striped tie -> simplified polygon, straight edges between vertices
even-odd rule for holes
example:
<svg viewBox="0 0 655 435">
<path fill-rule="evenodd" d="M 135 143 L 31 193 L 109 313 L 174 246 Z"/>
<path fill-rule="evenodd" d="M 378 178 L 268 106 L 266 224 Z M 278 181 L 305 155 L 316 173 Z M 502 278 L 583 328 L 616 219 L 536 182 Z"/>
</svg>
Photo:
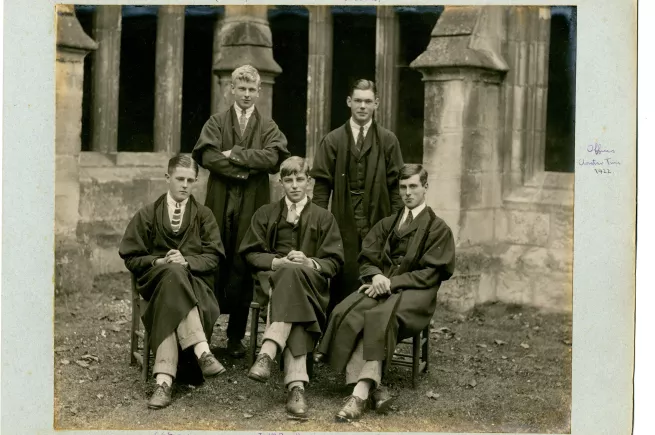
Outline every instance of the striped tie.
<svg viewBox="0 0 655 435">
<path fill-rule="evenodd" d="M 173 213 L 173 216 L 171 220 L 171 226 L 174 233 L 176 233 L 179 231 L 181 224 L 181 206 L 180 202 L 175 204 L 175 209 Z"/>
</svg>

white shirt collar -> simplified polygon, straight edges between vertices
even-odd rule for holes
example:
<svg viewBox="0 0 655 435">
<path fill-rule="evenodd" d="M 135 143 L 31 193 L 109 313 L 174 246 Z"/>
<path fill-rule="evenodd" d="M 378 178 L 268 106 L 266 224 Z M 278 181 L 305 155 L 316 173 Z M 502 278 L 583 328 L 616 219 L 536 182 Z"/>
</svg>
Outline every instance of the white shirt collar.
<svg viewBox="0 0 655 435">
<path fill-rule="evenodd" d="M 372 124 L 372 119 L 368 121 L 365 125 L 360 127 L 360 125 L 355 122 L 351 116 L 350 120 L 350 126 L 355 140 L 356 142 L 359 132 L 360 128 L 363 128 L 363 133 L 365 137 L 367 133 Z"/>
<path fill-rule="evenodd" d="M 172 197 L 170 193 L 170 191 L 168 191 L 167 194 L 167 205 L 170 207 L 175 208 L 177 203 Z M 183 208 L 185 208 L 189 198 L 186 198 L 185 200 L 180 203 L 180 207 Z"/>
<path fill-rule="evenodd" d="M 426 202 L 424 201 L 423 203 L 411 210 L 407 207 L 405 205 L 405 209 L 400 223 L 402 226 L 403 222 L 407 219 L 409 213 L 411 212 L 412 214 L 412 218 L 415 219 L 426 207 Z"/>
<path fill-rule="evenodd" d="M 246 110 L 246 114 L 245 112 L 246 119 L 249 119 L 253 112 L 254 112 L 255 106 L 254 104 L 247 109 Z M 234 103 L 234 107 L 238 117 L 240 117 L 243 109 L 240 108 L 236 102 Z"/>
<path fill-rule="evenodd" d="M 301 213 L 308 201 L 308 197 L 306 194 L 305 197 L 297 203 L 295 203 L 296 205 L 296 213 L 299 215 Z M 285 197 L 285 201 L 288 211 L 293 203 L 286 195 Z"/>
</svg>

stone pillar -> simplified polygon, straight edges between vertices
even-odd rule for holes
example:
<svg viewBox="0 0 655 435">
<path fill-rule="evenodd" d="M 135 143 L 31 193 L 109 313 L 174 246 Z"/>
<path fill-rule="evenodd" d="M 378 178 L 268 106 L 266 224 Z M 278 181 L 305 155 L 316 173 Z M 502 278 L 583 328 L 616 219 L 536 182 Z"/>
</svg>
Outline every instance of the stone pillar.
<svg viewBox="0 0 655 435">
<path fill-rule="evenodd" d="M 91 150 L 106 153 L 117 152 L 119 97 L 119 82 L 122 12 L 122 7 L 118 5 L 98 5 L 93 16 L 93 37 L 98 44 L 98 50 L 93 54 L 92 73 L 91 118 Z"/>
<path fill-rule="evenodd" d="M 333 30 L 331 6 L 308 6 L 309 12 L 309 42 L 307 88 L 307 134 L 306 157 L 311 165 L 317 147 L 321 139 L 329 132 L 331 116 L 332 63 L 333 45 Z"/>
<path fill-rule="evenodd" d="M 261 87 L 260 96 L 256 104 L 259 111 L 266 116 L 272 116 L 272 89 L 274 82 L 274 78 L 283 71 L 273 58 L 272 36 L 267 17 L 268 5 L 226 5 L 225 10 L 225 17 L 219 33 L 219 42 L 220 50 L 213 67 L 214 73 L 219 79 L 220 89 L 219 102 L 217 108 L 219 112 L 226 110 L 234 102 L 231 92 L 231 74 L 234 69 L 245 64 L 250 64 L 258 70 L 261 78 Z"/>
<path fill-rule="evenodd" d="M 217 113 L 219 111 L 221 96 L 221 86 L 219 78 L 217 74 L 211 74 L 212 78 L 211 97 L 211 114 Z M 223 23 L 223 17 L 218 15 L 214 26 L 213 41 L 213 61 L 212 65 L 216 63 L 221 49 L 220 46 L 220 34 Z"/>
<path fill-rule="evenodd" d="M 395 132 L 397 116 L 399 80 L 398 62 L 399 52 L 399 20 L 393 6 L 377 6 L 376 31 L 376 81 L 380 102 L 380 106 L 376 113 L 376 121 L 386 128 Z"/>
<path fill-rule="evenodd" d="M 83 30 L 76 17 L 73 5 L 56 5 L 57 44 L 56 49 L 56 132 L 55 142 L 56 156 L 55 169 L 55 286 L 57 292 L 83 291 L 89 289 L 93 278 L 90 268 L 86 251 L 77 239 L 76 232 L 79 216 L 79 200 L 80 196 L 78 159 L 81 148 L 81 128 L 84 67 L 84 57 L 91 51 L 96 49 L 97 45 Z"/>
<path fill-rule="evenodd" d="M 185 11 L 185 6 L 169 5 L 167 6 L 159 6 L 157 29 L 155 85 L 154 151 L 159 152 L 178 153 L 181 146 L 182 87 L 184 37 Z"/>
</svg>

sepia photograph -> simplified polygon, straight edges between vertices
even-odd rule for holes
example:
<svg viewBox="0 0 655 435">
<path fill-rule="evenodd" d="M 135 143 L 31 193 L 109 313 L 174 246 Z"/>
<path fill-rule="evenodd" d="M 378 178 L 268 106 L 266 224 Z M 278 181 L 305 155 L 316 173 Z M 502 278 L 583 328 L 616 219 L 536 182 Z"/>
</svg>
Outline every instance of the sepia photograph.
<svg viewBox="0 0 655 435">
<path fill-rule="evenodd" d="M 55 116 L 54 428 L 58 430 L 143 429 L 254 431 L 269 428 L 279 431 L 571 433 L 573 328 L 574 172 L 579 168 L 610 173 L 620 163 L 613 147 L 591 141 L 577 160 L 575 151 L 577 6 L 195 5 L 56 5 Z"/>
</svg>

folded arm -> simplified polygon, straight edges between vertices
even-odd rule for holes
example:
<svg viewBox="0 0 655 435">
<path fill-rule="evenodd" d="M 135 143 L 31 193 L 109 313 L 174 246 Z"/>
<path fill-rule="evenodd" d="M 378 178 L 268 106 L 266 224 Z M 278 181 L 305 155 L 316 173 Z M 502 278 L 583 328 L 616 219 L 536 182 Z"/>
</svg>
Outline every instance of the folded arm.
<svg viewBox="0 0 655 435">
<path fill-rule="evenodd" d="M 249 149 L 236 145 L 232 147 L 228 162 L 236 166 L 260 172 L 269 172 L 273 173 L 277 171 L 277 167 L 280 161 L 284 159 L 288 155 L 287 146 L 287 140 L 285 136 L 279 129 L 275 121 L 269 120 L 266 125 L 262 126 L 261 149 Z"/>
<path fill-rule="evenodd" d="M 212 116 L 205 124 L 202 130 L 199 138 L 192 152 L 192 156 L 200 165 L 216 175 L 237 180 L 246 180 L 250 174 L 248 168 L 235 164 L 227 157 L 222 153 L 222 131 L 218 121 Z"/>
</svg>

